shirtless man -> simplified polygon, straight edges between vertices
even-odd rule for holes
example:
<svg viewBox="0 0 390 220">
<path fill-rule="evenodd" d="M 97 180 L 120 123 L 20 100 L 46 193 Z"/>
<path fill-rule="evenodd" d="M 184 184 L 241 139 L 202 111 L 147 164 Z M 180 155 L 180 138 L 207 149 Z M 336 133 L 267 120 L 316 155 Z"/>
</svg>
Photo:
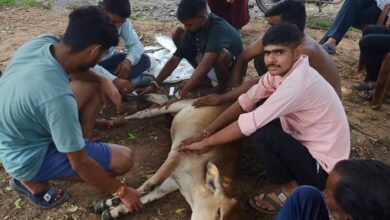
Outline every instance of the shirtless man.
<svg viewBox="0 0 390 220">
<path fill-rule="evenodd" d="M 295 24 L 304 35 L 301 44 L 304 54 L 308 56 L 310 65 L 320 73 L 324 79 L 328 81 L 335 90 L 339 97 L 341 97 L 341 91 L 340 78 L 337 72 L 336 65 L 332 59 L 310 35 L 304 32 L 306 18 L 305 7 L 302 3 L 291 0 L 286 0 L 272 7 L 265 15 L 267 20 L 270 25 L 274 25 L 284 22 Z M 233 70 L 232 77 L 233 77 L 232 82 L 240 82 L 241 76 L 250 60 L 254 59 L 255 66 L 262 65 L 262 54 L 264 49 L 262 43 L 262 38 L 259 38 L 241 53 Z M 225 94 L 210 94 L 199 99 L 193 104 L 196 106 L 215 105 L 219 105 L 223 103 L 235 101 L 241 94 L 247 91 L 258 82 L 258 79 L 253 79 L 245 82 L 240 86 L 236 84 L 231 87 L 238 87 Z M 257 69 L 259 75 L 265 74 L 266 68 L 262 71 Z"/>
</svg>

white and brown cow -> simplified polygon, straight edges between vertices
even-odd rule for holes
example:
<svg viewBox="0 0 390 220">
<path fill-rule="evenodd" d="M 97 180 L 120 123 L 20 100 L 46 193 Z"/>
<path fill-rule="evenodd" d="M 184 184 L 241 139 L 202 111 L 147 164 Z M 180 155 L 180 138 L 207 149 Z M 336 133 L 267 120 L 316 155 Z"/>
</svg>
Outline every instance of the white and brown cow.
<svg viewBox="0 0 390 220">
<path fill-rule="evenodd" d="M 127 117 L 128 119 L 133 118 L 141 118 L 150 117 L 166 113 L 177 113 L 173 120 L 171 128 L 171 134 L 172 142 L 171 149 L 166 160 L 155 174 L 146 181 L 138 190 L 146 193 L 141 198 L 141 202 L 144 204 L 160 198 L 178 189 L 189 204 L 192 210 L 191 220 L 215 220 L 230 219 L 228 220 L 240 219 L 240 208 L 238 202 L 234 199 L 230 197 L 226 193 L 230 188 L 238 162 L 238 147 L 234 143 L 212 148 L 209 152 L 199 155 L 195 153 L 183 153 L 177 151 L 178 145 L 184 140 L 198 133 L 215 119 L 219 115 L 225 110 L 226 106 L 194 108 L 192 104 L 194 100 L 182 100 L 173 104 L 168 109 L 164 108 L 147 109 Z M 129 212 L 122 204 L 108 208 L 103 214 L 103 219 L 115 218 L 120 214 Z M 106 200 L 105 203 L 108 206 L 112 205 L 113 200 Z"/>
</svg>

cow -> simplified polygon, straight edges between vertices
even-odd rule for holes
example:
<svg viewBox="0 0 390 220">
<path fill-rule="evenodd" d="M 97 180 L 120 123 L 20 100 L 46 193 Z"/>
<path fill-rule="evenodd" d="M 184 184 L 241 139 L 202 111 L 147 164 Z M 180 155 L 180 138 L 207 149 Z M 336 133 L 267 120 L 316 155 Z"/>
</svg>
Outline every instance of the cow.
<svg viewBox="0 0 390 220">
<path fill-rule="evenodd" d="M 147 109 L 126 117 L 128 119 L 151 117 L 162 114 L 169 113 L 173 114 L 177 113 L 173 120 L 170 131 L 172 142 L 171 149 L 166 160 L 154 175 L 144 182 L 137 190 L 144 193 L 141 197 L 141 202 L 145 204 L 160 198 L 174 191 L 179 190 L 190 206 L 192 211 L 191 220 L 222 220 L 227 219 L 231 220 L 240 219 L 241 213 L 239 204 L 237 200 L 229 196 L 234 175 L 238 167 L 239 149 L 236 142 L 215 147 L 206 153 L 202 154 L 178 152 L 177 148 L 182 141 L 198 133 L 208 125 L 219 115 L 225 110 L 227 106 L 214 106 L 195 108 L 192 105 L 195 99 L 187 99 L 179 101 L 167 107 Z M 128 210 L 120 203 L 118 198 L 105 201 L 99 205 L 100 211 L 104 206 L 106 209 L 102 214 L 102 219 L 107 219 L 116 218 L 118 215 L 128 213 Z M 150 96 L 154 100 L 162 97 Z"/>
</svg>

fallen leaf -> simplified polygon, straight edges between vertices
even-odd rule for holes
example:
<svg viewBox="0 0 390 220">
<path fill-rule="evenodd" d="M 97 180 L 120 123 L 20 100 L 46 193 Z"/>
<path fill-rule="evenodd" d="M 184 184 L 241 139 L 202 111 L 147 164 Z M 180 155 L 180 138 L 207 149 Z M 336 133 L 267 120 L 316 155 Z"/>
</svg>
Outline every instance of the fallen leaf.
<svg viewBox="0 0 390 220">
<path fill-rule="evenodd" d="M 5 190 L 8 191 L 12 191 L 13 189 L 12 188 L 8 186 L 9 187 L 5 187 Z"/>
<path fill-rule="evenodd" d="M 21 209 L 21 204 L 20 206 L 21 200 L 21 198 L 20 198 L 18 199 L 14 202 L 14 204 L 16 209 Z"/>
<path fill-rule="evenodd" d="M 176 209 L 175 212 L 177 214 L 182 214 L 182 212 L 186 209 L 182 208 L 178 208 L 180 209 Z"/>
<path fill-rule="evenodd" d="M 144 173 L 143 178 L 148 179 L 154 175 L 152 174 L 145 174 Z"/>
<path fill-rule="evenodd" d="M 73 213 L 77 211 L 78 210 L 78 206 L 76 205 L 69 205 L 71 206 L 67 208 L 67 212 L 69 213 Z"/>
<path fill-rule="evenodd" d="M 137 137 L 137 135 L 130 132 L 128 134 L 127 140 L 135 140 Z"/>
</svg>

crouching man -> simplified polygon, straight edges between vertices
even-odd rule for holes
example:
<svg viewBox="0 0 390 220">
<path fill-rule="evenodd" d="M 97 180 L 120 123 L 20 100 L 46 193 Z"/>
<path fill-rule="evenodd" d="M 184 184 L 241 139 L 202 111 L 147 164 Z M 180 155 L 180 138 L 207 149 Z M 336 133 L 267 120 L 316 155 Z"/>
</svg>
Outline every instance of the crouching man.
<svg viewBox="0 0 390 220">
<path fill-rule="evenodd" d="M 70 14 L 68 27 L 62 40 L 52 35 L 43 35 L 30 40 L 18 49 L 0 80 L 0 159 L 7 173 L 11 176 L 10 185 L 21 196 L 25 197 L 32 203 L 43 208 L 50 208 L 60 204 L 66 199 L 67 195 L 63 190 L 49 185 L 49 180 L 57 179 L 80 180 L 99 188 L 120 198 L 131 211 L 141 209 L 140 193 L 111 177 L 123 174 L 129 171 L 133 164 L 133 154 L 127 147 L 113 144 L 88 142 L 83 139 L 79 118 L 79 109 L 81 118 L 85 115 L 96 114 L 102 103 L 102 97 L 108 97 L 119 109 L 121 97 L 115 85 L 105 77 L 94 73 L 90 68 L 96 65 L 102 56 L 109 48 L 118 44 L 117 30 L 103 11 L 97 7 L 91 6 L 77 9 Z M 82 95 L 75 97 L 73 90 Z M 95 118 L 89 117 L 93 124 Z"/>
</svg>

